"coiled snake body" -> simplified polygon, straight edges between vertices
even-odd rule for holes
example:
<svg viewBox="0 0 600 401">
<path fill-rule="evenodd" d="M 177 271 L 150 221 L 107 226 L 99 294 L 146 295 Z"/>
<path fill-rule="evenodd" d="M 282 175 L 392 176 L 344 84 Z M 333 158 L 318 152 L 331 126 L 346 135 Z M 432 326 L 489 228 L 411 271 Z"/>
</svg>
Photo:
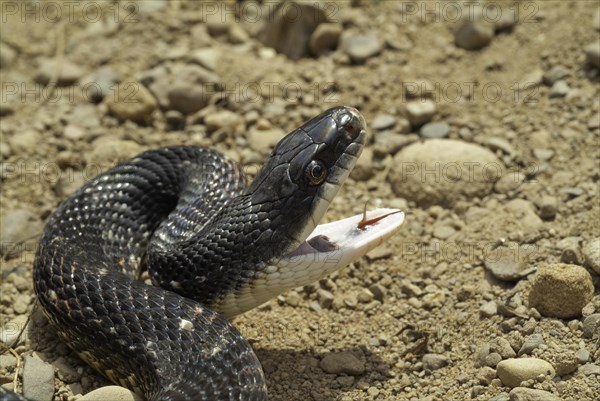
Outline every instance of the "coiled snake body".
<svg viewBox="0 0 600 401">
<path fill-rule="evenodd" d="M 262 368 L 252 349 L 227 318 L 246 311 L 289 288 L 307 284 L 363 255 L 395 232 L 402 222 L 402 214 L 392 209 L 382 209 L 316 227 L 362 150 L 366 134 L 364 120 L 357 110 L 339 106 L 316 117 L 281 139 L 250 187 L 245 184 L 239 166 L 213 150 L 194 147 L 174 147 L 148 151 L 96 177 L 61 204 L 48 221 L 34 263 L 34 288 L 44 311 L 61 337 L 80 357 L 112 381 L 134 390 L 149 400 L 267 400 L 267 393 Z M 141 267 L 147 267 L 154 287 L 138 280 Z"/>
</svg>

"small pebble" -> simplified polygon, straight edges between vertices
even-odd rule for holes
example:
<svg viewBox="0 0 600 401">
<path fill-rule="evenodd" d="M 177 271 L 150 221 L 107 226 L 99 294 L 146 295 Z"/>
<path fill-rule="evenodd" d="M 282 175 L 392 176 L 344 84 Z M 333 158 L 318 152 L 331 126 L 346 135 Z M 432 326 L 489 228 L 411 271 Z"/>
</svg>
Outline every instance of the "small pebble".
<svg viewBox="0 0 600 401">
<path fill-rule="evenodd" d="M 344 51 L 351 59 L 356 64 L 363 64 L 368 59 L 379 54 L 382 51 L 383 45 L 382 41 L 373 33 L 349 35 L 342 39 L 342 43 L 341 46 Z"/>
<path fill-rule="evenodd" d="M 447 137 L 450 131 L 450 128 L 448 124 L 444 122 L 431 122 L 422 126 L 420 130 L 420 136 L 424 138 L 443 138 Z"/>
<path fill-rule="evenodd" d="M 554 218 L 557 212 L 558 206 L 558 200 L 555 196 L 544 195 L 541 200 L 539 210 L 540 208 L 540 217 L 546 219 L 550 219 Z"/>
<path fill-rule="evenodd" d="M 586 46 L 584 50 L 586 55 L 586 59 L 588 63 L 596 67 L 596 68 L 600 68 L 600 41 L 597 41 L 593 43 Z"/>
<path fill-rule="evenodd" d="M 588 362 L 590 358 L 591 355 L 589 351 L 585 349 L 579 349 L 575 354 L 576 357 L 579 362 L 579 363 L 584 364 Z"/>
<path fill-rule="evenodd" d="M 383 302 L 383 301 L 386 291 L 385 287 L 377 283 L 376 283 L 368 287 L 372 294 L 373 292 L 374 299 Z"/>
<path fill-rule="evenodd" d="M 569 94 L 570 88 L 566 82 L 567 81 L 559 80 L 554 83 L 551 88 L 549 94 L 550 98 L 564 97 Z"/>
<path fill-rule="evenodd" d="M 351 353 L 347 351 L 342 352 L 328 353 L 323 358 L 320 363 L 320 367 L 326 372 L 332 374 L 339 374 L 343 373 L 354 376 L 363 374 L 365 370 L 364 363 Z"/>
<path fill-rule="evenodd" d="M 501 361 L 496 367 L 498 376 L 501 380 L 503 384 L 513 388 L 519 386 L 524 381 L 534 379 L 541 375 L 546 375 L 554 377 L 555 371 L 552 365 L 546 361 L 536 358 L 518 358 L 514 359 L 509 359 Z"/>
<path fill-rule="evenodd" d="M 515 387 L 509 394 L 509 401 L 564 401 L 559 397 L 551 393 L 543 390 L 534 389 L 523 387 Z"/>
<path fill-rule="evenodd" d="M 595 313 L 588 316 L 584 319 L 582 329 L 583 333 L 583 337 L 588 338 L 594 338 L 600 336 L 600 313 Z"/>
<path fill-rule="evenodd" d="M 396 117 L 393 116 L 388 114 L 379 114 L 374 117 L 374 118 L 371 124 L 371 128 L 378 131 L 387 129 L 393 127 L 396 123 Z"/>
<path fill-rule="evenodd" d="M 292 290 L 287 293 L 287 294 L 285 298 L 286 303 L 291 306 L 294 307 L 298 306 L 301 301 L 301 298 L 297 291 Z"/>
<path fill-rule="evenodd" d="M 551 149 L 539 148 L 534 148 L 533 150 L 533 154 L 535 158 L 541 161 L 546 161 L 551 160 L 555 153 L 555 151 Z"/>
<path fill-rule="evenodd" d="M 458 47 L 469 50 L 475 50 L 480 49 L 488 45 L 491 41 L 494 35 L 494 25 L 481 18 L 474 19 L 472 18 L 467 18 L 464 22 L 460 23 L 454 33 L 455 42 Z"/>
<path fill-rule="evenodd" d="M 543 74 L 543 81 L 548 85 L 552 85 L 556 82 L 563 79 L 569 75 L 569 71 L 565 67 L 561 65 L 555 65 L 550 69 Z"/>
<path fill-rule="evenodd" d="M 495 348 L 500 355 L 501 355 L 502 359 L 508 359 L 516 357 L 517 355 L 510 343 L 506 338 L 500 337 L 499 337 L 496 342 Z"/>
<path fill-rule="evenodd" d="M 496 366 L 502 361 L 502 357 L 499 353 L 495 352 L 492 352 L 485 357 L 484 362 L 484 366 L 487 366 L 492 368 L 496 368 Z"/>
<path fill-rule="evenodd" d="M 58 73 L 56 84 L 59 86 L 66 86 L 71 85 L 78 81 L 84 75 L 84 70 L 80 67 L 69 60 L 63 59 L 59 69 L 57 64 L 57 60 L 53 58 L 51 59 L 43 58 L 39 60 L 39 65 L 38 70 L 34 78 L 36 82 L 45 85 L 49 84 L 51 79 L 54 78 L 54 74 Z"/>
<path fill-rule="evenodd" d="M 529 296 L 529 306 L 535 308 L 543 315 L 548 317 L 569 318 L 580 316 L 582 308 L 591 300 L 594 293 L 594 288 L 591 276 L 586 269 L 580 266 L 568 264 L 556 263 L 541 265 L 533 279 Z"/>
<path fill-rule="evenodd" d="M 422 361 L 424 369 L 431 371 L 439 369 L 447 365 L 449 361 L 447 357 L 443 355 L 439 354 L 426 354 L 422 356 Z"/>
<path fill-rule="evenodd" d="M 436 105 L 432 100 L 426 99 L 424 100 L 419 100 L 411 101 L 407 102 L 405 106 L 408 120 L 412 126 L 420 126 L 428 122 L 432 119 L 436 112 Z"/>
<path fill-rule="evenodd" d="M 485 268 L 495 277 L 504 281 L 517 281 L 534 272 L 535 268 L 529 264 L 528 254 L 524 248 L 513 242 L 504 244 L 507 246 L 501 246 L 485 255 L 484 264 Z"/>
<path fill-rule="evenodd" d="M 334 297 L 332 293 L 328 291 L 323 289 L 319 289 L 317 292 L 317 298 L 319 303 L 321 307 L 325 309 L 329 309 L 331 308 L 333 303 Z"/>
<path fill-rule="evenodd" d="M 576 371 L 579 365 L 579 362 L 576 357 L 574 353 L 570 352 L 559 352 L 552 356 L 552 363 L 555 370 L 557 376 L 564 376 L 572 373 Z"/>
<path fill-rule="evenodd" d="M 580 366 L 578 370 L 581 373 L 587 376 L 596 375 L 596 376 L 600 376 L 600 365 L 593 363 L 587 363 L 587 364 Z"/>
<path fill-rule="evenodd" d="M 543 336 L 539 333 L 530 335 L 526 338 L 518 352 L 518 356 L 525 355 L 531 355 L 532 351 L 545 343 Z"/>
<path fill-rule="evenodd" d="M 484 366 L 478 370 L 476 374 L 476 378 L 479 382 L 480 384 L 485 385 L 490 385 L 493 379 L 496 378 L 496 372 L 493 368 L 488 366 Z"/>
<path fill-rule="evenodd" d="M 508 393 L 501 393 L 497 395 L 488 400 L 489 401 L 509 401 L 510 397 Z"/>
<path fill-rule="evenodd" d="M 444 240 L 449 238 L 456 233 L 456 231 L 453 227 L 445 225 L 436 225 L 435 227 L 434 225 L 433 236 L 436 238 Z"/>
<path fill-rule="evenodd" d="M 110 112 L 118 118 L 124 120 L 130 120 L 140 122 L 149 118 L 157 107 L 157 102 L 148 89 L 139 82 L 128 81 L 120 84 L 117 88 L 115 93 L 107 97 L 107 105 Z"/>
<path fill-rule="evenodd" d="M 209 114 L 205 116 L 204 121 L 208 131 L 212 132 L 221 128 L 234 127 L 240 124 L 243 120 L 241 116 L 234 112 L 227 110 L 220 110 Z"/>
<path fill-rule="evenodd" d="M 490 317 L 496 315 L 498 311 L 496 302 L 494 301 L 489 301 L 485 303 L 479 308 L 479 310 L 481 315 L 485 317 Z"/>
</svg>

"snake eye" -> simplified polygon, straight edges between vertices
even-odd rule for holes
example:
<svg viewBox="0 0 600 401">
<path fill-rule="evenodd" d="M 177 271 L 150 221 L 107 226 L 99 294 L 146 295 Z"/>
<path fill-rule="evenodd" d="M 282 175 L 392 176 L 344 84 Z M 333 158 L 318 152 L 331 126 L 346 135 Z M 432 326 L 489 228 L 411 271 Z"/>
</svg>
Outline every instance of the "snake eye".
<svg viewBox="0 0 600 401">
<path fill-rule="evenodd" d="M 306 168 L 305 173 L 306 177 L 311 185 L 318 185 L 322 183 L 325 179 L 327 175 L 327 170 L 325 165 L 320 161 L 316 160 L 312 160 Z"/>
</svg>

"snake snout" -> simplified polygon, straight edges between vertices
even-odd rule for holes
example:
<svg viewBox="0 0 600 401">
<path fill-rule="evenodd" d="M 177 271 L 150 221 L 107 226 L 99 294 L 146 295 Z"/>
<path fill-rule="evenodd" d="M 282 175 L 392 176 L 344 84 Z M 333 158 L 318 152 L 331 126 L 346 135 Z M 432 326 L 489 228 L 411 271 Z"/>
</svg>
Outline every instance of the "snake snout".
<svg viewBox="0 0 600 401">
<path fill-rule="evenodd" d="M 338 129 L 343 132 L 343 136 L 346 141 L 351 142 L 356 140 L 362 132 L 366 131 L 366 123 L 363 117 L 357 109 L 353 107 L 346 106 L 340 108 L 335 118 Z"/>
</svg>

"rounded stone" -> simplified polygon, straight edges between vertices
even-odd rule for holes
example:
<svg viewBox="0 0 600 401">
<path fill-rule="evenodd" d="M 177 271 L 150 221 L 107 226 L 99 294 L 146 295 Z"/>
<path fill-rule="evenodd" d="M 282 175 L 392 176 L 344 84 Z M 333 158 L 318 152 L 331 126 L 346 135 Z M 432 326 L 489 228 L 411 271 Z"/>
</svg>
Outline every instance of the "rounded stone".
<svg viewBox="0 0 600 401">
<path fill-rule="evenodd" d="M 535 308 L 543 315 L 548 317 L 567 318 L 577 317 L 581 315 L 582 308 L 592 299 L 594 292 L 594 288 L 591 276 L 584 267 L 575 265 L 560 263 L 552 264 L 542 265 L 534 277 L 529 295 L 529 305 Z"/>
<path fill-rule="evenodd" d="M 150 117 L 150 116 L 157 107 L 157 102 L 148 89 L 138 82 L 130 81 L 119 84 L 115 94 L 106 97 L 109 111 L 118 118 L 123 120 L 142 121 Z"/>
<path fill-rule="evenodd" d="M 482 19 L 476 19 L 474 20 L 467 20 L 459 25 L 454 34 L 455 38 L 455 42 L 457 46 L 468 50 L 476 50 L 487 46 L 491 41 L 494 35 L 494 25 Z"/>
<path fill-rule="evenodd" d="M 337 374 L 343 373 L 351 375 L 361 375 L 365 370 L 364 363 L 351 353 L 346 351 L 343 352 L 326 354 L 320 362 L 320 366 L 326 373 Z"/>
<path fill-rule="evenodd" d="M 445 139 L 433 139 L 420 143 L 414 143 L 401 149 L 394 157 L 394 166 L 390 173 L 389 178 L 393 190 L 396 195 L 405 199 L 416 202 L 420 207 L 427 207 L 433 205 L 441 205 L 445 207 L 451 207 L 459 200 L 463 198 L 471 199 L 475 197 L 483 197 L 491 192 L 494 184 L 501 175 L 504 167 L 500 160 L 489 150 L 476 145 L 457 140 Z"/>
<path fill-rule="evenodd" d="M 120 401 L 142 401 L 142 398 L 133 392 L 125 388 L 118 386 L 106 386 L 97 389 L 89 393 L 78 399 L 80 401 L 103 401 L 107 400 Z"/>
<path fill-rule="evenodd" d="M 554 377 L 555 371 L 552 365 L 548 362 L 538 358 L 512 358 L 499 362 L 497 366 L 496 365 L 497 374 L 504 385 L 513 388 L 519 386 L 524 381 L 534 379 L 541 375 L 544 375 Z"/>
<path fill-rule="evenodd" d="M 355 64 L 363 64 L 368 59 L 379 54 L 383 50 L 382 42 L 374 33 L 367 33 L 369 34 L 348 35 L 343 38 L 341 46 Z"/>
</svg>

